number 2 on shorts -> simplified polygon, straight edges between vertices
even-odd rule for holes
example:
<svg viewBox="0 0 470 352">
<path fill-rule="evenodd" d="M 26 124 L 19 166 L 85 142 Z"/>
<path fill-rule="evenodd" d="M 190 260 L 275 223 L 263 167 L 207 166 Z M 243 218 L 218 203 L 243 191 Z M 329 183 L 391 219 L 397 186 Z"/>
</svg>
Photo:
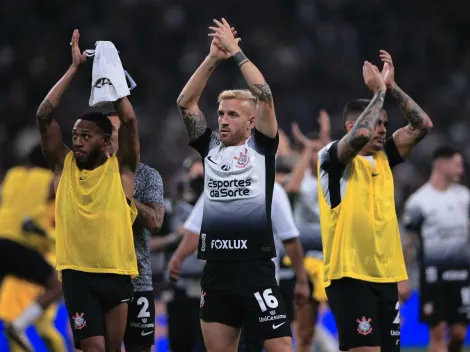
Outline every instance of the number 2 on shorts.
<svg viewBox="0 0 470 352">
<path fill-rule="evenodd" d="M 400 324 L 400 314 L 399 305 L 399 301 L 397 301 L 395 307 L 396 312 L 397 310 L 397 314 L 393 322 L 393 324 Z"/>
<path fill-rule="evenodd" d="M 255 292 L 254 295 L 259 305 L 262 312 L 266 311 L 268 307 L 272 309 L 277 308 L 279 304 L 277 299 L 272 294 L 272 289 L 267 289 L 263 291 L 262 298 L 260 292 Z"/>
<path fill-rule="evenodd" d="M 142 306 L 138 315 L 137 318 L 141 319 L 142 318 L 149 318 L 151 314 L 150 313 L 148 310 L 149 306 L 149 303 L 147 298 L 145 297 L 139 297 L 138 301 L 137 299 L 137 304 L 138 306 Z"/>
</svg>

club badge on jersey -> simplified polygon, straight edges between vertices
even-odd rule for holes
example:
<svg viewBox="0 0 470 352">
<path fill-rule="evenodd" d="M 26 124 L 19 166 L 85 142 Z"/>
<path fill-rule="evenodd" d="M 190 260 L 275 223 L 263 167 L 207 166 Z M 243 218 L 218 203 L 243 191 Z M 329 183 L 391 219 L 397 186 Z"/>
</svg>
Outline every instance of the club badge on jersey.
<svg viewBox="0 0 470 352">
<path fill-rule="evenodd" d="M 216 148 L 210 152 L 207 157 L 206 168 L 206 175 L 205 179 L 206 183 L 205 191 L 206 195 L 210 200 L 219 201 L 228 201 L 253 198 L 258 196 L 259 192 L 255 186 L 257 179 L 254 174 L 252 159 L 248 149 L 244 146 L 236 146 L 232 147 L 226 147 L 222 150 Z"/>
</svg>

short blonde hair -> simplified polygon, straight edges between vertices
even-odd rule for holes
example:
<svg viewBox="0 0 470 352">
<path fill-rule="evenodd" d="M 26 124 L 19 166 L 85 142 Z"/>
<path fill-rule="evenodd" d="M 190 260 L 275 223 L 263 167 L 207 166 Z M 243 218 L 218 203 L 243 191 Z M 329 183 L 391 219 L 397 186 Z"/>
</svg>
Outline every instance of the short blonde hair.
<svg viewBox="0 0 470 352">
<path fill-rule="evenodd" d="M 258 101 L 257 97 L 249 90 L 247 89 L 238 89 L 236 90 L 225 90 L 220 93 L 218 97 L 217 103 L 219 103 L 223 100 L 234 99 L 241 100 L 245 100 L 253 102 L 254 105 L 256 105 Z"/>
</svg>

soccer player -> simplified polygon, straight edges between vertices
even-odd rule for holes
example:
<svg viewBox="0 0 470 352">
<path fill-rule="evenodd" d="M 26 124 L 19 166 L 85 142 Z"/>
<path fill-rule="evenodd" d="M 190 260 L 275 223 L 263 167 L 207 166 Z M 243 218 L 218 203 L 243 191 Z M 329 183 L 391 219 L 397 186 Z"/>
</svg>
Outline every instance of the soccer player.
<svg viewBox="0 0 470 352">
<path fill-rule="evenodd" d="M 270 216 L 275 173 L 275 158 L 278 142 L 278 129 L 271 90 L 260 71 L 242 52 L 228 22 L 222 18 L 222 22 L 214 20 L 215 26 L 211 27 L 213 39 L 209 54 L 184 87 L 177 101 L 192 147 L 198 151 L 204 159 L 205 176 L 204 209 L 198 255 L 200 259 L 207 259 L 201 283 L 202 291 L 201 324 L 206 347 L 209 351 L 237 351 L 240 328 L 244 325 L 248 342 L 262 342 L 266 351 L 292 351 L 290 324 L 286 318 L 273 323 L 265 319 L 271 310 L 275 315 L 286 315 L 285 306 L 276 283 L 274 263 L 270 259 L 276 256 Z M 231 56 L 239 67 L 251 91 L 243 90 L 230 90 L 220 93 L 218 113 L 219 133 L 211 130 L 198 106 L 198 102 L 206 83 L 217 64 Z M 303 305 L 308 295 L 308 281 L 300 281 L 295 289 Z"/>
<path fill-rule="evenodd" d="M 306 279 L 306 273 L 302 262 L 303 253 L 299 238 L 299 231 L 295 225 L 288 197 L 281 185 L 275 182 L 273 193 L 272 213 L 271 214 L 273 230 L 276 246 L 276 251 L 278 254 L 283 244 L 286 252 L 294 256 L 294 261 L 296 265 L 294 269 L 299 278 Z M 183 227 L 186 232 L 183 239 L 169 264 L 168 269 L 171 277 L 178 279 L 180 275 L 183 262 L 197 249 L 198 239 L 201 232 L 201 225 L 203 218 L 204 197 L 201 196 L 190 214 Z M 255 344 L 248 344 L 241 340 L 238 352 L 252 350 L 261 351 L 262 347 Z M 276 267 L 276 277 L 278 281 L 280 258 L 278 255 L 273 260 Z M 276 322 L 274 315 L 270 320 Z"/>
<path fill-rule="evenodd" d="M 433 156 L 433 165 L 430 180 L 407 199 L 403 220 L 406 228 L 411 234 L 405 239 L 405 258 L 408 265 L 411 259 L 410 250 L 418 244 L 418 256 L 420 267 L 420 320 L 428 325 L 430 330 L 430 351 L 444 351 L 455 352 L 461 350 L 466 335 L 470 309 L 470 261 L 468 249 L 469 241 L 469 229 L 470 193 L 468 188 L 458 183 L 464 171 L 462 154 L 447 145 L 436 149 Z M 407 282 L 400 283 L 401 292 L 406 300 L 409 291 Z M 450 341 L 446 347 L 446 332 L 449 328 Z"/>
<path fill-rule="evenodd" d="M 65 90 L 70 84 L 85 59 L 78 46 L 79 32 L 75 29 L 72 39 L 72 64 L 66 73 L 50 91 L 38 109 L 37 118 L 43 151 L 54 173 L 54 181 L 56 192 L 56 231 L 57 269 L 62 280 L 65 301 L 76 347 L 86 351 L 120 351 L 127 323 L 128 303 L 133 297 L 132 276 L 138 276 L 137 264 L 132 232 L 132 225 L 137 214 L 134 199 L 135 172 L 139 163 L 140 150 L 136 118 L 131 104 L 126 97 L 117 100 L 113 105 L 121 121 L 118 140 L 119 148 L 116 154 L 109 155 L 110 140 L 112 133 L 112 123 L 103 113 L 87 113 L 77 120 L 72 131 L 72 151 L 63 143 L 61 130 L 53 115 Z"/>
<path fill-rule="evenodd" d="M 20 314 L 13 314 L 8 314 L 12 321 L 7 327 L 6 332 L 9 338 L 26 351 L 33 351 L 24 331 L 28 326 L 35 323 L 49 306 L 59 298 L 62 292 L 62 287 L 53 268 L 43 255 L 49 246 L 47 237 L 43 230 L 39 236 L 29 236 L 24 233 L 22 228 L 24 220 L 28 218 L 34 219 L 36 225 L 45 228 L 47 221 L 46 204 L 55 197 L 52 185 L 53 175 L 47 167 L 39 145 L 31 151 L 26 165 L 14 167 L 8 171 L 3 181 L 1 192 L 0 215 L 0 278 L 12 275 L 40 286 L 45 289 L 28 303 L 32 303 Z"/>
<path fill-rule="evenodd" d="M 135 189 L 134 200 L 138 211 L 138 215 L 133 225 L 134 243 L 138 266 L 139 276 L 132 280 L 134 291 L 133 299 L 129 302 L 127 324 L 124 342 L 127 352 L 141 352 L 150 351 L 155 339 L 155 307 L 150 254 L 150 239 L 151 233 L 158 232 L 162 224 L 165 210 L 163 203 L 163 184 L 160 174 L 154 169 L 140 162 L 135 173 Z M 118 133 L 120 126 L 120 120 L 116 111 L 106 114 L 112 123 L 111 154 L 115 154 L 118 150 Z"/>
<path fill-rule="evenodd" d="M 377 67 L 366 61 L 363 67 L 363 75 L 366 85 L 374 94 L 372 100 L 360 99 L 348 103 L 342 113 L 347 133 L 341 140 L 332 142 L 319 152 L 319 199 L 321 230 L 325 268 L 324 275 L 327 296 L 337 324 L 340 350 L 363 351 L 400 351 L 400 324 L 397 282 L 406 280 L 407 276 L 400 239 L 394 199 L 394 184 L 391 169 L 402 161 L 425 135 L 432 124 L 428 115 L 394 82 L 394 69 L 391 57 L 387 52 L 381 51 L 380 56 L 385 65 L 381 73 Z M 383 108 L 384 99 L 387 91 L 394 97 L 408 121 L 408 125 L 395 131 L 391 138 L 386 138 L 388 118 Z"/>
<path fill-rule="evenodd" d="M 0 319 L 5 322 L 9 323 L 13 321 L 43 292 L 44 288 L 34 283 L 11 275 L 4 277 L 0 289 Z M 40 253 L 45 255 L 45 257 L 51 265 L 55 265 L 54 211 L 55 212 L 54 200 L 50 200 L 45 206 L 39 208 L 37 212 L 23 221 L 23 234 L 27 237 L 29 241 L 40 241 L 42 245 Z M 67 350 L 67 346 L 62 335 L 55 326 L 55 322 L 58 307 L 57 303 L 53 303 L 48 308 L 35 323 L 38 334 L 43 340 L 49 351 L 54 352 L 62 352 Z M 13 340 L 9 339 L 9 347 L 11 352 L 23 351 L 23 348 Z M 33 153 L 37 154 L 38 158 L 44 159 L 40 145 L 33 149 Z M 45 235 L 48 241 L 43 241 Z M 40 235 L 42 238 L 35 237 Z"/>
</svg>

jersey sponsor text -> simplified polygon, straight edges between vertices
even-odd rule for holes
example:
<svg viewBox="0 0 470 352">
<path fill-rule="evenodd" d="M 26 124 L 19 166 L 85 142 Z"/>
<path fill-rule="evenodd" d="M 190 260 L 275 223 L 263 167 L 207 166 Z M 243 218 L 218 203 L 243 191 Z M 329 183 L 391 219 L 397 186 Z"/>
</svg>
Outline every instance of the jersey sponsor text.
<svg viewBox="0 0 470 352">
<path fill-rule="evenodd" d="M 207 186 L 210 190 L 210 198 L 232 198 L 245 197 L 250 196 L 250 191 L 248 187 L 250 187 L 253 179 L 249 178 L 245 180 L 236 179 L 228 180 L 215 180 L 210 178 Z"/>
<path fill-rule="evenodd" d="M 211 249 L 236 249 L 234 250 L 243 249 L 248 249 L 247 244 L 247 240 L 223 240 L 217 239 L 211 241 Z"/>
</svg>

